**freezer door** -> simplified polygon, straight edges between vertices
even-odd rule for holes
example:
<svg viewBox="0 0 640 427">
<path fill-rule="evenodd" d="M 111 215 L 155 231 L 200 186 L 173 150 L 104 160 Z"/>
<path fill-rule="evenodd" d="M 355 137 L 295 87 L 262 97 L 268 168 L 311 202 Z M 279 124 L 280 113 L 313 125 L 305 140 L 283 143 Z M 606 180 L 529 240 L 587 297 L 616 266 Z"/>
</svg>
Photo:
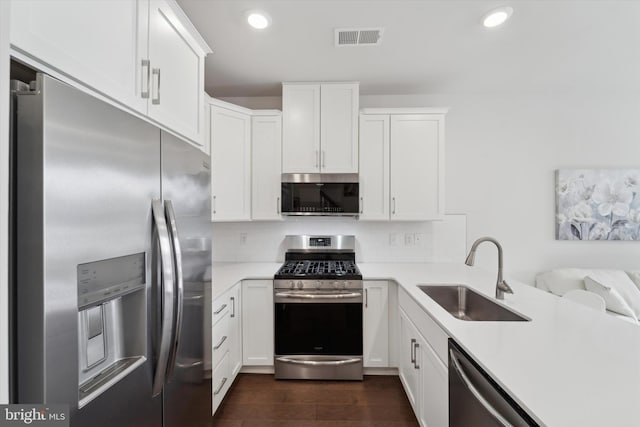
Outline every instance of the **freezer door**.
<svg viewBox="0 0 640 427">
<path fill-rule="evenodd" d="M 18 96 L 17 155 L 16 246 L 17 332 L 18 348 L 17 367 L 17 402 L 69 403 L 72 426 L 156 427 L 162 424 L 161 398 L 152 398 L 151 389 L 153 371 L 151 346 L 147 340 L 148 321 L 145 306 L 152 276 L 149 265 L 151 246 L 151 200 L 160 198 L 160 130 L 52 78 L 43 76 L 40 93 Z M 104 301 L 101 310 L 82 305 L 79 295 L 81 275 L 88 274 L 87 283 L 96 284 L 95 278 L 113 277 L 108 270 L 112 260 L 119 265 L 127 264 L 138 282 L 136 290 L 122 297 Z M 92 373 L 120 366 L 115 359 L 126 349 L 136 354 L 138 366 L 114 384 L 101 384 Z M 86 388 L 87 395 L 97 396 L 78 409 L 82 383 L 103 387 L 104 392 L 94 393 L 97 388 Z M 80 272 L 80 265 L 95 267 L 96 276 L 89 270 Z M 122 276 L 124 270 L 112 269 L 111 273 Z"/>
<path fill-rule="evenodd" d="M 162 181 L 162 193 L 169 220 L 173 214 L 180 252 L 183 284 L 182 302 L 176 309 L 176 327 L 181 322 L 174 338 L 175 350 L 171 359 L 173 363 L 168 369 L 164 395 L 164 427 L 174 427 L 185 426 L 196 427 L 210 425 L 212 413 L 211 406 L 211 384 L 210 375 L 205 375 L 204 359 L 206 330 L 210 332 L 211 313 L 205 313 L 204 294 L 205 287 L 211 287 L 211 259 L 210 184 L 209 157 L 189 144 L 163 131 L 161 135 Z"/>
</svg>

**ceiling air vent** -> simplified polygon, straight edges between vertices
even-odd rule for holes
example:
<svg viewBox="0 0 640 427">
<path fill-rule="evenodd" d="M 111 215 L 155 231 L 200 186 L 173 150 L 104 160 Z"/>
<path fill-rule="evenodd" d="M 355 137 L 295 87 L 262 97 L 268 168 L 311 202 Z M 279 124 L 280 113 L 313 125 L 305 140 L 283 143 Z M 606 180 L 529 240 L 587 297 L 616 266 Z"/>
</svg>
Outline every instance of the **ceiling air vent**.
<svg viewBox="0 0 640 427">
<path fill-rule="evenodd" d="M 369 46 L 380 45 L 384 28 L 344 28 L 342 29 L 335 29 L 335 46 Z"/>
</svg>

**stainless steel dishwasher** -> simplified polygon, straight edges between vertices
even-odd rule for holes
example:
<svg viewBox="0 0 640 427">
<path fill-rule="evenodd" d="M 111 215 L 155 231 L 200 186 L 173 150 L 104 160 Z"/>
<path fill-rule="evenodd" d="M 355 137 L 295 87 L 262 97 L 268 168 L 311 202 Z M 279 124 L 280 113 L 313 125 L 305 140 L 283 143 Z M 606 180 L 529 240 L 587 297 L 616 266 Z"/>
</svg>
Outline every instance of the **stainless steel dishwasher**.
<svg viewBox="0 0 640 427">
<path fill-rule="evenodd" d="M 449 427 L 463 427 L 476 426 L 491 427 L 495 426 L 502 427 L 539 426 L 495 381 L 450 338 L 449 343 Z"/>
</svg>

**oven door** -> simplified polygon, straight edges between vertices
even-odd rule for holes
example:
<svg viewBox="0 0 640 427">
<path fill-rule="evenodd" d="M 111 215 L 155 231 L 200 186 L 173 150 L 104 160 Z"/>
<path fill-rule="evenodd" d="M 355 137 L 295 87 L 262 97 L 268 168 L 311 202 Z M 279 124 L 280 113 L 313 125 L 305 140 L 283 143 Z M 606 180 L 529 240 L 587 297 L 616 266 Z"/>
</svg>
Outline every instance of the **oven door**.
<svg viewBox="0 0 640 427">
<path fill-rule="evenodd" d="M 349 290 L 332 292 L 312 291 L 301 291 L 284 291 L 275 293 L 275 377 L 281 379 L 362 379 L 363 336 L 362 331 L 362 290 Z"/>
</svg>

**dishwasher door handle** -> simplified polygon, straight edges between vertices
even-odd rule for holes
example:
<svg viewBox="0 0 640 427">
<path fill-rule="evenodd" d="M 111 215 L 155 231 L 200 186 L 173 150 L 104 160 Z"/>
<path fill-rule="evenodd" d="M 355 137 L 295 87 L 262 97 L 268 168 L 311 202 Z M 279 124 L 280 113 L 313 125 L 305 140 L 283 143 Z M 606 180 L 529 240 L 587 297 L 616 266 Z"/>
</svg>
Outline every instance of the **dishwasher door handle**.
<svg viewBox="0 0 640 427">
<path fill-rule="evenodd" d="M 465 386 L 473 395 L 476 399 L 489 413 L 498 423 L 504 427 L 513 427 L 513 425 L 502 416 L 487 400 L 477 389 L 465 373 L 453 349 L 449 349 L 449 352 L 453 368 Z"/>
</svg>

